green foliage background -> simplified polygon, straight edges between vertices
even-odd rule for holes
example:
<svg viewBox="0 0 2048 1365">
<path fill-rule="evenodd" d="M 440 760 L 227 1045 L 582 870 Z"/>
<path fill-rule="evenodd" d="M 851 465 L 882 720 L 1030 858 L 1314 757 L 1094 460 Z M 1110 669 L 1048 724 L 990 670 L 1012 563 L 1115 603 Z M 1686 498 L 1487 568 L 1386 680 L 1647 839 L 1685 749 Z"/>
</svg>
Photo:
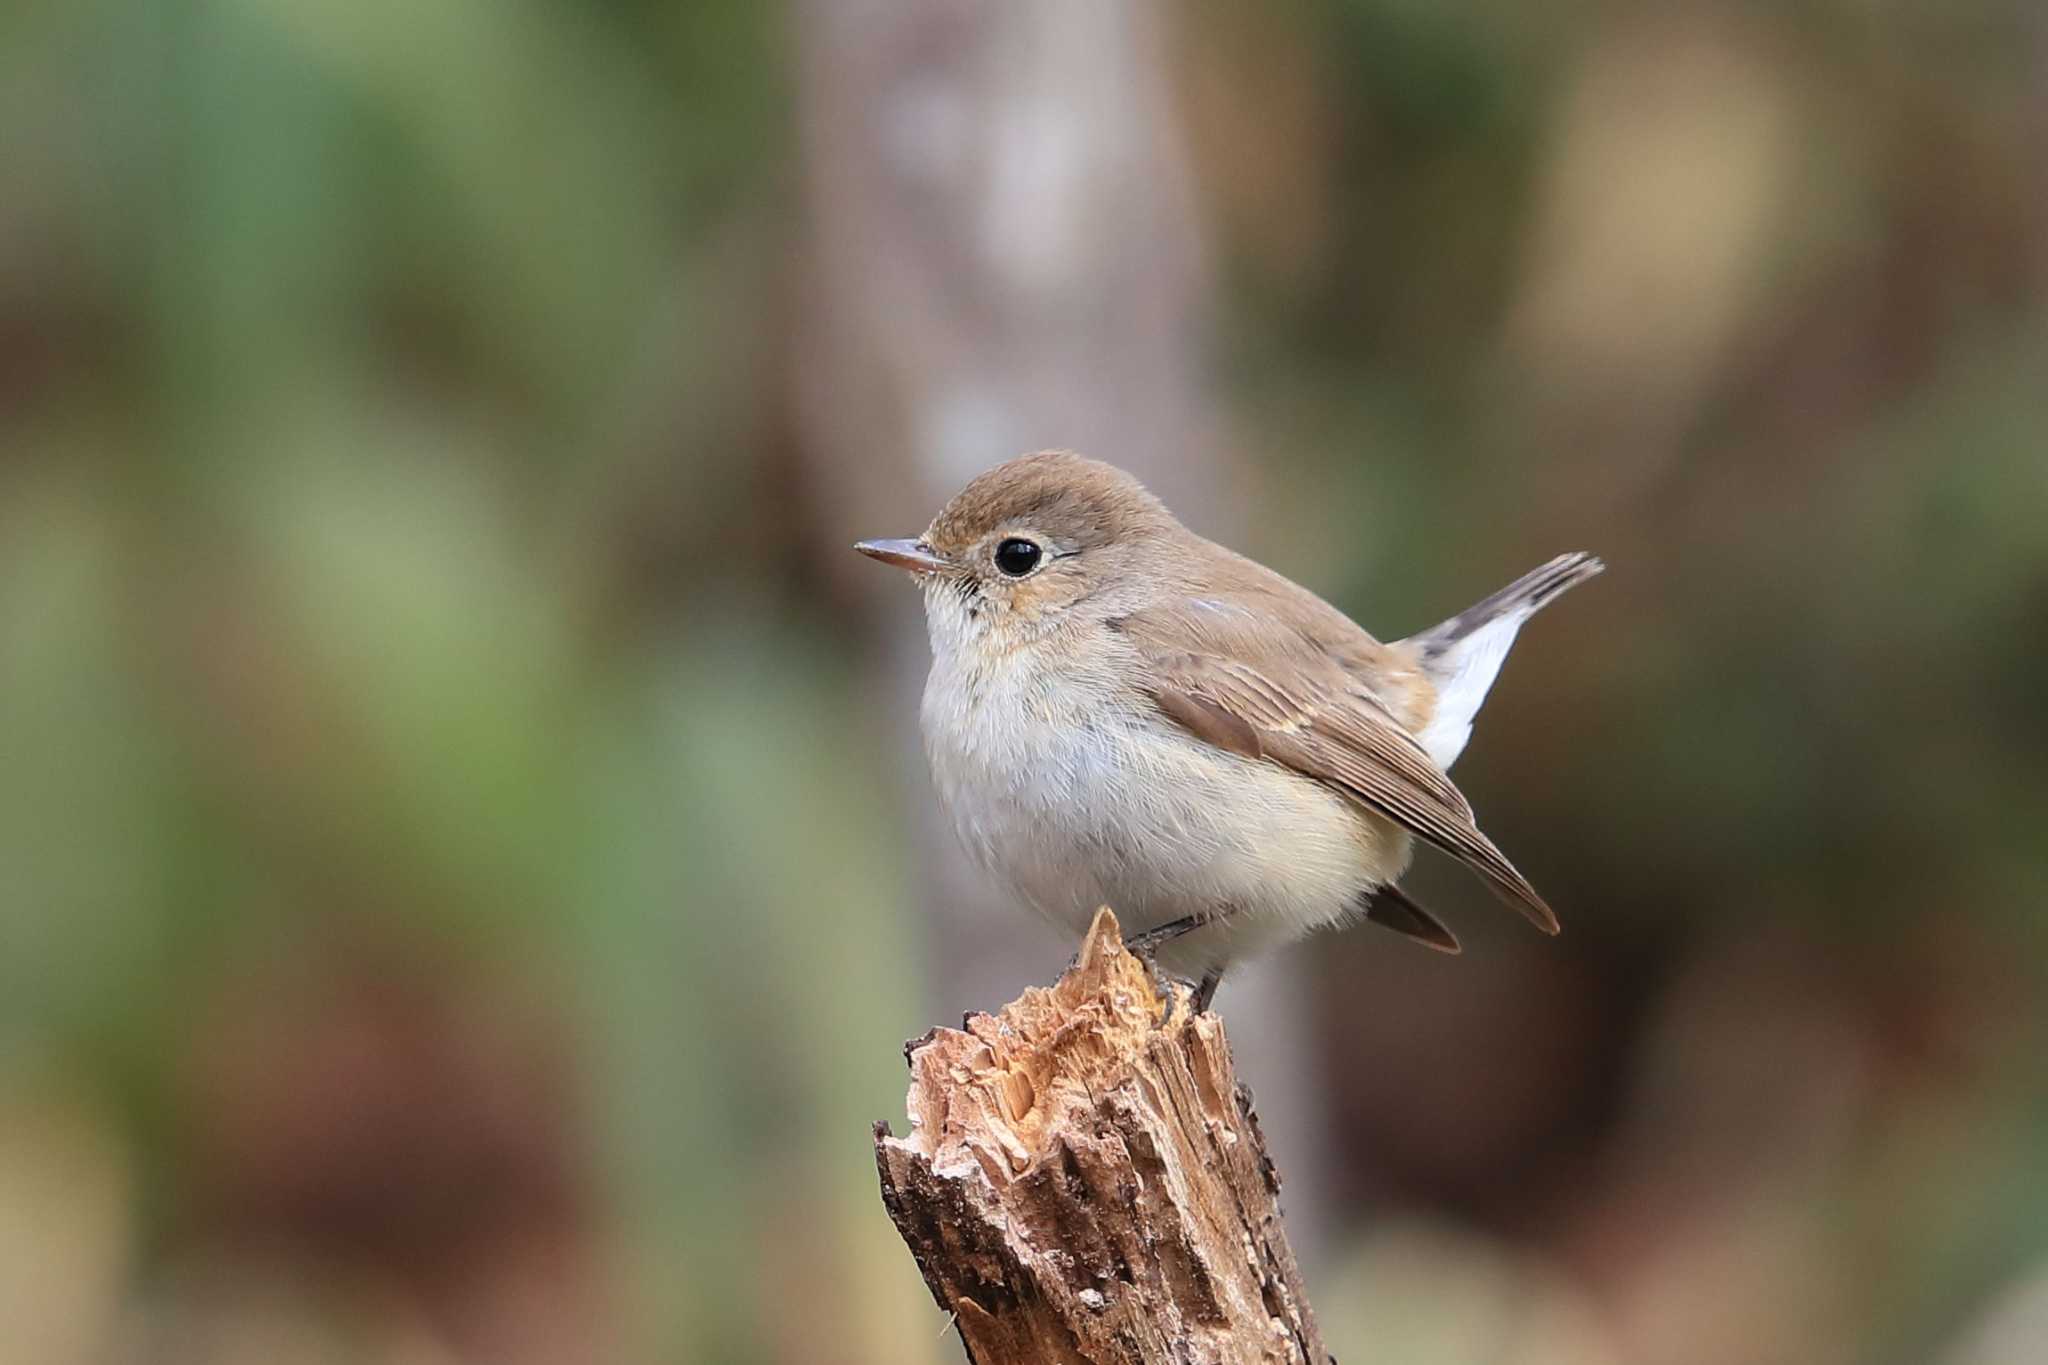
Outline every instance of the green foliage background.
<svg viewBox="0 0 2048 1365">
<path fill-rule="evenodd" d="M 880 709 L 908 704 L 872 681 L 881 618 L 908 599 L 851 597 L 788 410 L 805 235 L 792 14 L 774 5 L 607 0 L 16 0 L 0 21 L 0 1258 L 0 1360 L 941 1360 L 955 1350 L 875 1203 L 864 1129 L 899 1104 L 899 1041 L 924 1029 L 914 865 Z M 2047 932 L 2048 592 L 2048 23 L 2018 3 L 1621 6 L 1298 0 L 1175 10 L 1174 66 L 1223 283 L 1209 373 L 1256 493 L 1247 547 L 1394 635 L 1436 619 L 1558 548 L 1598 549 L 1614 570 L 1531 632 L 1459 777 L 1571 924 L 1554 946 L 1479 926 L 1465 961 L 1423 964 L 1360 932 L 1314 955 L 1345 1229 L 1318 1292 L 1347 1360 L 2000 1360 L 1999 1323 L 2048 1296 Z"/>
</svg>

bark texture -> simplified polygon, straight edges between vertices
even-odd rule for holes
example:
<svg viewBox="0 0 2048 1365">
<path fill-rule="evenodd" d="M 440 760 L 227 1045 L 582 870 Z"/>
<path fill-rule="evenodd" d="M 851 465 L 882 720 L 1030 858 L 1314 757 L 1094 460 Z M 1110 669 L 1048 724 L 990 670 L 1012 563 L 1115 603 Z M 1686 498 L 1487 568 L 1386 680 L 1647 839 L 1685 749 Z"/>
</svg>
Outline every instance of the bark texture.
<svg viewBox="0 0 2048 1365">
<path fill-rule="evenodd" d="M 1191 1015 L 1185 988 L 1162 1000 L 1146 967 L 1124 948 L 1114 915 L 1100 911 L 1075 964 L 1051 988 L 1032 988 L 997 1015 L 970 1015 L 961 1030 L 937 1029 L 908 1046 L 910 1135 L 900 1138 L 878 1123 L 876 1149 L 884 1202 L 941 1308 L 950 1311 L 974 1365 L 1234 1365 L 1253 1362 L 1327 1362 L 1281 1221 L 1278 1175 L 1268 1157 L 1249 1093 L 1237 1084 L 1222 1024 L 1214 1014 Z"/>
</svg>

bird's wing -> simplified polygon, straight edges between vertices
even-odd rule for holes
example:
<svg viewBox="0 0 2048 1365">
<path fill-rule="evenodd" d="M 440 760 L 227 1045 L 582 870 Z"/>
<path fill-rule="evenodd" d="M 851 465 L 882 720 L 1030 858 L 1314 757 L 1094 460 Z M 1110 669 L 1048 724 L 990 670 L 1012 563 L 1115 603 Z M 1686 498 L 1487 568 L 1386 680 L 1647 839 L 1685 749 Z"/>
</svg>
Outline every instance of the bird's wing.
<svg viewBox="0 0 2048 1365">
<path fill-rule="evenodd" d="M 1452 855 L 1486 881 L 1499 897 L 1547 933 L 1558 932 L 1557 918 L 1536 890 L 1480 830 L 1464 796 L 1378 698 L 1313 642 L 1295 635 L 1263 613 L 1209 611 L 1210 603 L 1193 602 L 1149 608 L 1116 618 L 1111 624 L 1141 652 L 1149 695 L 1162 713 L 1203 741 L 1248 757 L 1274 761 L 1327 785 Z M 1257 668 L 1242 661 L 1248 657 L 1262 660 Z"/>
</svg>

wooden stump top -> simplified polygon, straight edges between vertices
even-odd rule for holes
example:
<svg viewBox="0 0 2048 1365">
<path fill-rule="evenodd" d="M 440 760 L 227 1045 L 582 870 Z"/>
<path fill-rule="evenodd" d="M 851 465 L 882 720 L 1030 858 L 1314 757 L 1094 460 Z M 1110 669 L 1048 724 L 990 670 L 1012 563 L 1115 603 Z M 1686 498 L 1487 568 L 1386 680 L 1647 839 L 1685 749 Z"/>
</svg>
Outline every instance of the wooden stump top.
<svg viewBox="0 0 2048 1365">
<path fill-rule="evenodd" d="M 996 1015 L 970 1014 L 961 1029 L 938 1028 L 908 1046 L 910 1134 L 899 1139 L 877 1124 L 876 1151 L 885 1205 L 976 1365 L 1291 1362 L 1327 1361 L 1280 1221 L 1278 1177 L 1267 1157 L 1249 1094 L 1237 1084 L 1222 1023 L 1214 1013 L 1192 1014 L 1184 987 L 1161 999 L 1148 968 L 1124 948 L 1115 916 L 1101 910 L 1074 965 L 1050 988 L 1032 988 Z"/>
</svg>

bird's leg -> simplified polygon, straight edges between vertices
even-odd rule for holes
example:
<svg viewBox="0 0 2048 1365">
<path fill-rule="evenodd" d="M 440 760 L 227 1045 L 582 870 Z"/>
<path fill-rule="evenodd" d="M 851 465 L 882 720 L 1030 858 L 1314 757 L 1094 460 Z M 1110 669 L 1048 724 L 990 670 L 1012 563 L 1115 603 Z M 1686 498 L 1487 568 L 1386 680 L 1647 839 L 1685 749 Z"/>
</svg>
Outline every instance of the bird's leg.
<svg viewBox="0 0 2048 1365">
<path fill-rule="evenodd" d="M 1128 938 L 1124 944 L 1126 950 L 1150 963 L 1157 947 L 1198 927 L 1206 921 L 1189 914 Z M 1078 947 L 1068 960 L 1066 970 L 1071 971 L 1080 964 L 1083 949 Z"/>
<path fill-rule="evenodd" d="M 1150 959 L 1159 947 L 1201 926 L 1206 921 L 1196 915 L 1186 915 L 1170 921 L 1132 937 L 1126 943 L 1126 948 L 1136 955 Z"/>
<path fill-rule="evenodd" d="M 1151 970 L 1160 997 L 1170 1002 L 1173 997 L 1166 974 L 1161 971 L 1156 959 L 1156 952 L 1162 946 L 1211 921 L 1197 915 L 1188 915 L 1172 920 L 1136 935 L 1125 946 Z M 1195 986 L 1192 999 L 1192 1013 L 1199 1013 L 1206 1009 L 1220 979 L 1221 968 L 1211 970 Z"/>
</svg>

